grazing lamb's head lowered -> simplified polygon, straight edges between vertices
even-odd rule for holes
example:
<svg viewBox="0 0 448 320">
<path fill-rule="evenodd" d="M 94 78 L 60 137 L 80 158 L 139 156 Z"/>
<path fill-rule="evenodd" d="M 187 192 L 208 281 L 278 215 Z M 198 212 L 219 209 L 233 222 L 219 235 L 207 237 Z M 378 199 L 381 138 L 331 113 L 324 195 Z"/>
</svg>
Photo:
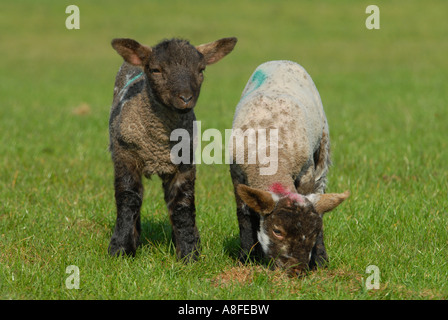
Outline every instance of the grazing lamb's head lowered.
<svg viewBox="0 0 448 320">
<path fill-rule="evenodd" d="M 199 96 L 200 88 L 204 77 L 203 72 L 206 66 L 217 62 L 232 51 L 237 41 L 237 38 L 225 38 L 209 43 L 200 45 L 195 47 L 185 40 L 173 39 L 163 41 L 154 47 L 145 46 L 132 39 L 121 38 L 112 40 L 112 47 L 123 57 L 125 61 L 135 66 L 142 67 L 148 79 L 154 96 L 161 104 L 171 108 L 181 113 L 190 111 L 195 105 Z"/>
<path fill-rule="evenodd" d="M 312 194 L 304 196 L 296 193 L 292 193 L 279 184 L 274 184 L 268 191 L 252 188 L 240 183 L 237 189 L 237 193 L 243 202 L 253 210 L 260 214 L 260 229 L 258 233 L 258 239 L 264 252 L 268 258 L 274 259 L 276 266 L 286 269 L 292 275 L 298 275 L 307 268 L 316 239 L 323 226 L 322 218 L 324 213 L 332 210 L 349 197 L 349 191 L 339 194 L 335 193 L 325 194 Z"/>
</svg>

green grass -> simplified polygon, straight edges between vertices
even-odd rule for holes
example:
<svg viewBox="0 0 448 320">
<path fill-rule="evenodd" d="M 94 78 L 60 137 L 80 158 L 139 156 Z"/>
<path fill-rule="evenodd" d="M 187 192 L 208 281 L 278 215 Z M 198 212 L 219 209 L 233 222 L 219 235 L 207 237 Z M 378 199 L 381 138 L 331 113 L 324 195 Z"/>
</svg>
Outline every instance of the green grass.
<svg viewBox="0 0 448 320">
<path fill-rule="evenodd" d="M 170 1 L 75 1 L 81 12 L 81 30 L 66 30 L 65 25 L 67 2 L 21 0 L 2 4 L 0 15 L 0 164 L 0 299 L 448 299 L 448 198 L 448 115 L 446 107 L 448 99 L 446 1 L 376 1 L 381 10 L 381 30 L 366 30 L 365 25 L 367 1 Z M 142 210 L 143 242 L 135 258 L 117 259 L 107 256 L 107 247 L 115 222 L 112 166 L 108 150 L 108 119 L 114 81 L 121 59 L 109 45 L 111 38 L 130 37 L 151 45 L 164 38 L 181 36 L 197 44 L 228 36 L 237 36 L 239 41 L 233 53 L 219 63 L 208 68 L 196 114 L 204 129 L 216 128 L 222 131 L 231 127 L 234 109 L 246 82 L 256 66 L 268 60 L 289 59 L 302 64 L 312 76 L 320 92 L 330 126 L 334 163 L 329 176 L 329 191 L 340 192 L 350 188 L 352 197 L 324 219 L 326 245 L 331 262 L 327 269 L 319 270 L 299 279 L 289 278 L 263 265 L 240 266 L 236 259 L 239 242 L 231 179 L 226 165 L 199 165 L 196 185 L 197 223 L 202 239 L 202 255 L 197 263 L 184 265 L 176 261 L 160 180 L 156 177 L 145 183 L 145 198 Z M 380 290 L 367 290 L 365 284 L 368 265 L 377 265 L 381 274 Z M 77 265 L 80 271 L 80 290 L 66 288 L 66 267 Z"/>
</svg>

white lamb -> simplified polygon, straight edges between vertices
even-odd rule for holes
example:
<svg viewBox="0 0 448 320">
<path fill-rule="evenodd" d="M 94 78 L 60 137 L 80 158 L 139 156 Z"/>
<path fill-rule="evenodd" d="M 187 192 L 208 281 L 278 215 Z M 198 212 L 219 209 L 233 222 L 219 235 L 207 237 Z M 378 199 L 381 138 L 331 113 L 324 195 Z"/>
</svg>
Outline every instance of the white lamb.
<svg viewBox="0 0 448 320">
<path fill-rule="evenodd" d="M 322 222 L 323 213 L 333 209 L 349 196 L 349 192 L 338 194 L 325 194 L 328 168 L 330 164 L 330 145 L 328 124 L 319 94 L 310 76 L 299 64 L 289 61 L 270 61 L 259 66 L 252 75 L 243 92 L 241 99 L 236 108 L 233 124 L 233 135 L 230 153 L 232 160 L 230 167 L 234 186 L 240 232 L 241 248 L 240 258 L 245 260 L 249 253 L 274 259 L 277 266 L 287 269 L 292 274 L 296 274 L 308 268 L 322 265 L 328 260 L 323 241 Z M 259 154 L 257 158 L 253 153 L 262 150 L 250 148 L 253 142 L 241 139 L 250 140 L 249 130 L 255 131 L 258 144 L 262 143 L 261 138 L 266 136 L 266 150 L 270 155 L 271 163 L 262 162 Z M 273 140 L 274 135 L 260 135 L 262 128 L 271 131 L 277 129 L 278 141 Z M 268 175 L 262 171 L 268 167 L 276 169 Z M 241 141 L 244 141 L 244 153 L 239 153 L 237 146 L 241 147 Z"/>
</svg>

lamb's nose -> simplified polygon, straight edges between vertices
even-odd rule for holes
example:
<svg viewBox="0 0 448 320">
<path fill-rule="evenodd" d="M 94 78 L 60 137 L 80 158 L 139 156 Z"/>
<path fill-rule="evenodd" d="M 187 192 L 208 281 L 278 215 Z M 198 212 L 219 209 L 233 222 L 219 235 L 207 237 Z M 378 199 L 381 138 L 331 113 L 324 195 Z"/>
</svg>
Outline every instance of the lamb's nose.
<svg viewBox="0 0 448 320">
<path fill-rule="evenodd" d="M 191 95 L 180 95 L 179 98 L 186 104 L 187 104 L 192 100 L 193 96 Z"/>
</svg>

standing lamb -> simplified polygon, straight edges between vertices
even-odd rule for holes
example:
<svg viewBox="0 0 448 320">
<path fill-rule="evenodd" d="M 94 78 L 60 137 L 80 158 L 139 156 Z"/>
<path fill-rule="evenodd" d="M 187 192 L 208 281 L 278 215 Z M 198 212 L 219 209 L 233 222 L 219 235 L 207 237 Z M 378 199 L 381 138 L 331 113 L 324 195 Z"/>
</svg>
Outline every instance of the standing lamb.
<svg viewBox="0 0 448 320">
<path fill-rule="evenodd" d="M 148 178 L 153 175 L 158 175 L 162 179 L 164 194 L 173 230 L 172 235 L 178 258 L 187 261 L 197 258 L 200 239 L 195 220 L 194 186 L 196 171 L 194 162 L 176 164 L 172 162 L 170 152 L 174 142 L 170 141 L 170 133 L 177 128 L 185 128 L 193 136 L 194 107 L 198 99 L 205 67 L 218 61 L 232 51 L 237 41 L 237 38 L 225 38 L 195 47 L 185 40 L 174 39 L 163 41 L 154 47 L 145 46 L 132 39 L 114 39 L 111 46 L 123 57 L 124 61 L 116 77 L 113 102 L 110 115 L 109 127 L 110 135 L 110 150 L 114 166 L 115 180 L 114 180 L 117 215 L 115 230 L 111 238 L 108 250 L 111 255 L 135 255 L 141 231 L 140 212 L 143 196 L 142 174 Z M 193 154 L 193 140 L 189 145 Z"/>
<path fill-rule="evenodd" d="M 287 269 L 290 274 L 297 274 L 308 268 L 322 265 L 328 260 L 323 241 L 323 214 L 333 209 L 349 196 L 349 192 L 338 194 L 325 194 L 327 180 L 326 176 L 330 162 L 330 150 L 329 129 L 319 94 L 309 74 L 299 64 L 289 61 L 270 61 L 259 66 L 248 81 L 236 110 L 233 122 L 232 141 L 230 152 L 232 159 L 230 167 L 236 200 L 241 246 L 240 259 L 246 260 L 250 253 L 258 257 L 266 256 L 275 260 L 276 266 Z M 262 171 L 267 165 L 250 153 L 261 150 L 250 150 L 250 142 L 241 139 L 249 138 L 248 130 L 258 131 L 256 136 L 260 139 L 260 129 L 268 131 L 276 129 L 278 141 L 269 136 L 265 153 L 277 153 L 274 162 L 269 164 L 276 171 L 267 174 Z M 233 146 L 245 144 L 243 155 L 237 152 Z M 253 163 L 247 160 L 252 157 L 257 160 Z"/>
</svg>

